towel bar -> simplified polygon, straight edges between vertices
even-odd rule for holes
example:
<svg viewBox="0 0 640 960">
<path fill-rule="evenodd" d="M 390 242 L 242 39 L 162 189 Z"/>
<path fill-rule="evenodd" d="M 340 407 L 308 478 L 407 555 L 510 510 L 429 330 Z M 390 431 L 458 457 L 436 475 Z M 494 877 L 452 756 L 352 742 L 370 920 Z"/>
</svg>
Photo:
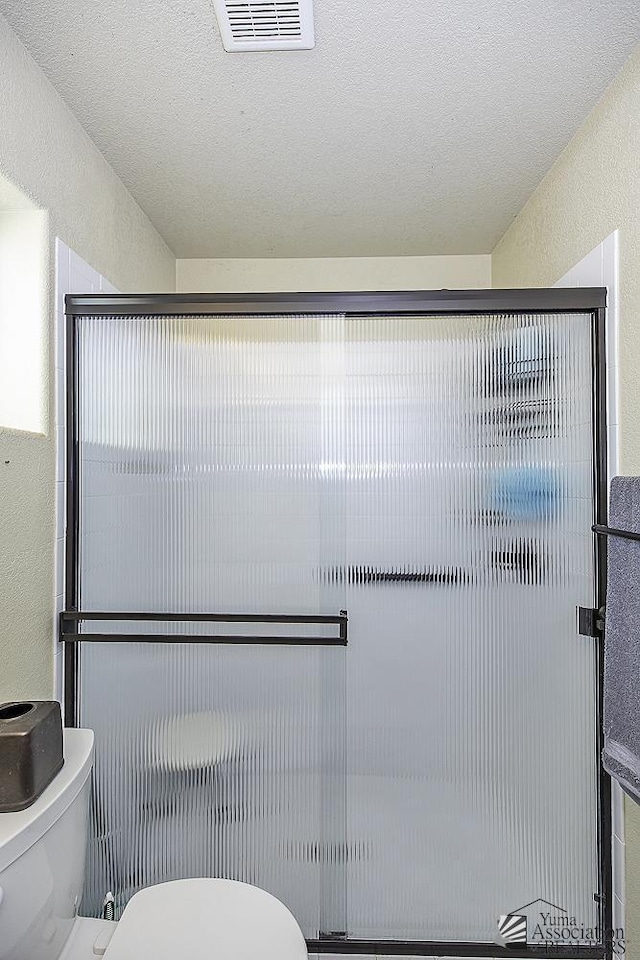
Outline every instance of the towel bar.
<svg viewBox="0 0 640 960">
<path fill-rule="evenodd" d="M 640 532 L 627 531 L 598 524 L 594 524 L 591 529 L 597 534 L 607 536 L 612 536 L 629 540 L 640 541 Z"/>
</svg>

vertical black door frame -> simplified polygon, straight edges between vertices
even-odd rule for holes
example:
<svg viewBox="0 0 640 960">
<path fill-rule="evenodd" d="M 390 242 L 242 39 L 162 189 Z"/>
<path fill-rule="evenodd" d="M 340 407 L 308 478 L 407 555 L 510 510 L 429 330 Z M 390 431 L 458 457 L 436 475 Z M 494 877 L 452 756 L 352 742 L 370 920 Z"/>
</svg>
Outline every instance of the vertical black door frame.
<svg viewBox="0 0 640 960">
<path fill-rule="evenodd" d="M 66 366 L 66 501 L 65 558 L 65 609 L 72 612 L 79 609 L 80 491 L 80 469 L 78 415 L 79 411 L 78 326 L 80 318 L 67 311 L 65 324 L 66 342 L 65 346 Z M 76 644 L 66 643 L 64 647 L 64 721 L 66 726 L 75 728 L 78 724 L 78 689 L 79 651 Z M 58 626 L 61 635 L 61 622 Z"/>
<path fill-rule="evenodd" d="M 604 684 L 604 632 L 596 638 L 598 663 L 598 710 L 596 734 L 596 762 L 599 773 L 599 862 L 601 879 L 600 902 L 600 924 L 607 960 L 613 956 L 613 874 L 612 851 L 613 836 L 612 825 L 612 781 L 603 766 L 601 760 L 604 743 L 603 716 Z M 606 308 L 604 304 L 594 310 L 592 316 L 592 337 L 593 403 L 592 417 L 594 433 L 594 508 L 595 524 L 608 524 L 609 453 L 608 447 L 607 356 Z M 607 583 L 607 550 L 606 537 L 594 536 L 595 564 L 595 609 L 604 608 L 606 603 Z"/>
<path fill-rule="evenodd" d="M 608 489 L 606 349 L 606 290 L 602 288 L 556 288 L 521 290 L 440 291 L 387 293 L 224 295 L 87 295 L 66 297 L 67 514 L 65 545 L 65 610 L 79 610 L 80 492 L 81 481 L 78 438 L 79 388 L 78 326 L 83 316 L 210 316 L 339 313 L 350 315 L 414 315 L 419 316 L 554 313 L 575 312 L 591 314 L 592 337 L 594 460 L 593 465 L 594 523 L 607 525 Z M 601 889 L 593 894 L 598 902 L 603 945 L 556 948 L 529 946 L 525 949 L 511 949 L 488 943 L 450 941 L 438 942 L 430 941 L 308 940 L 311 952 L 354 954 L 496 958 L 577 958 L 611 960 L 613 954 L 610 933 L 612 929 L 612 836 L 611 781 L 600 761 L 602 746 L 603 664 L 604 640 L 597 638 L 598 715 L 596 719 L 596 759 L 599 776 L 599 818 L 598 853 Z M 79 643 L 66 643 L 64 659 L 64 705 L 66 726 L 78 726 Z M 594 537 L 596 607 L 604 606 L 606 598 L 606 538 Z"/>
</svg>

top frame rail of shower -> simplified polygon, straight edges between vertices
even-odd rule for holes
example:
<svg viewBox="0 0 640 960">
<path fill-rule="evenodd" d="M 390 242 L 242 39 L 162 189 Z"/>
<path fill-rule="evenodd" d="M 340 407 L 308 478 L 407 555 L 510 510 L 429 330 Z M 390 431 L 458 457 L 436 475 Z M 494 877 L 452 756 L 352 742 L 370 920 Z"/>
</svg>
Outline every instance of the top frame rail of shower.
<svg viewBox="0 0 640 960">
<path fill-rule="evenodd" d="M 416 291 L 388 292 L 350 292 L 235 294 L 200 294 L 116 295 L 108 294 L 66 295 L 65 308 L 67 316 L 160 316 L 310 314 L 340 313 L 349 315 L 392 314 L 464 314 L 578 312 L 586 312 L 606 307 L 606 288 L 556 288 Z"/>
</svg>

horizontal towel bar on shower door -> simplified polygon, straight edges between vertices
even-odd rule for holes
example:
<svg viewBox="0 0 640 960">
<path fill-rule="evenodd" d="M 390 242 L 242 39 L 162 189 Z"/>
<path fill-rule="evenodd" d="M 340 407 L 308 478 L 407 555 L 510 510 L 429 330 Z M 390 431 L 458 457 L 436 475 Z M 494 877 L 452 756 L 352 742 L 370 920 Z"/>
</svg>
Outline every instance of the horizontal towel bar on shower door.
<svg viewBox="0 0 640 960">
<path fill-rule="evenodd" d="M 598 524 L 594 524 L 591 529 L 597 534 L 605 536 L 609 536 L 636 541 L 640 541 L 640 532 L 629 531 Z"/>
<path fill-rule="evenodd" d="M 257 644 L 319 646 L 347 646 L 348 612 L 343 610 L 337 615 L 272 614 L 184 613 L 70 611 L 63 611 L 60 615 L 60 641 L 65 643 L 92 642 L 204 643 L 219 644 Z M 101 621 L 130 623 L 134 621 L 150 623 L 227 623 L 298 624 L 334 625 L 338 627 L 337 635 L 329 636 L 318 635 L 300 636 L 289 635 L 285 633 L 274 635 L 220 633 L 216 634 L 143 632 L 139 633 L 107 632 L 79 632 L 77 625 L 84 621 Z"/>
</svg>

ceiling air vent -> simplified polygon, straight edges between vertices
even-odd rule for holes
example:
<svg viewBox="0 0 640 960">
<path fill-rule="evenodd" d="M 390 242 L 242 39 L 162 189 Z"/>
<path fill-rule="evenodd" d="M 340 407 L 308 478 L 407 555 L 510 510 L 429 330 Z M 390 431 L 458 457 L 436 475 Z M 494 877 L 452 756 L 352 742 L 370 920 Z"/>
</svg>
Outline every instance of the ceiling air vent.
<svg viewBox="0 0 640 960">
<path fill-rule="evenodd" d="M 212 0 L 219 25 L 225 50 L 232 52 L 271 50 L 311 49 L 315 46 L 312 0 Z"/>
</svg>

